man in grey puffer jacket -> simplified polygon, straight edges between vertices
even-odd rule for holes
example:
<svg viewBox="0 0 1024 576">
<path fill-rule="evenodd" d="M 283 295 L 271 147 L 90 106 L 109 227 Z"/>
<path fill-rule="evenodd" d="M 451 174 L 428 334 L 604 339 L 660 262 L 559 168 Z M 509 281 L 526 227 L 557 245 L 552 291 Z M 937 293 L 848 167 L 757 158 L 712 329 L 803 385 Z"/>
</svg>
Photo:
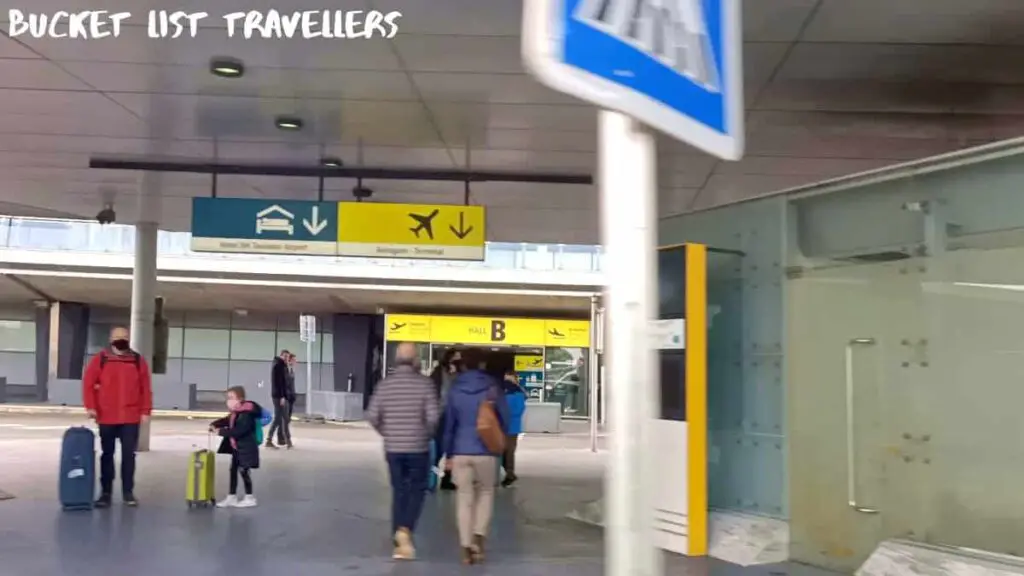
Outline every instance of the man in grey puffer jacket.
<svg viewBox="0 0 1024 576">
<path fill-rule="evenodd" d="M 366 413 L 366 420 L 383 436 L 393 493 L 392 514 L 395 549 L 393 558 L 412 560 L 415 556 L 412 534 L 422 508 L 432 464 L 429 453 L 429 443 L 437 429 L 439 417 L 439 403 L 433 382 L 418 371 L 419 361 L 415 346 L 409 342 L 397 346 L 394 372 L 382 380 L 376 388 Z"/>
</svg>

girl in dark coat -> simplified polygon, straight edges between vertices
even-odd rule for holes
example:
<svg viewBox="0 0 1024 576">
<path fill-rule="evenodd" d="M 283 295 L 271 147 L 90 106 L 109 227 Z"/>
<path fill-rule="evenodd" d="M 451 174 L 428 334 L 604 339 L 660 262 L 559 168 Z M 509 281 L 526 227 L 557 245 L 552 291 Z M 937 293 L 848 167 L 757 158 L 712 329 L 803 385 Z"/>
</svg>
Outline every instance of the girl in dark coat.
<svg viewBox="0 0 1024 576">
<path fill-rule="evenodd" d="M 216 505 L 221 508 L 234 507 L 246 508 L 256 506 L 257 502 L 253 494 L 251 471 L 259 467 L 259 443 L 256 436 L 256 428 L 261 425 L 262 408 L 256 403 L 246 400 L 245 388 L 239 386 L 228 388 L 226 395 L 226 403 L 230 411 L 228 415 L 213 422 L 210 427 L 211 432 L 218 433 L 223 439 L 218 450 L 218 454 L 231 454 L 229 495 Z M 237 492 L 239 475 L 244 485 L 245 493 L 244 498 L 238 499 Z"/>
</svg>

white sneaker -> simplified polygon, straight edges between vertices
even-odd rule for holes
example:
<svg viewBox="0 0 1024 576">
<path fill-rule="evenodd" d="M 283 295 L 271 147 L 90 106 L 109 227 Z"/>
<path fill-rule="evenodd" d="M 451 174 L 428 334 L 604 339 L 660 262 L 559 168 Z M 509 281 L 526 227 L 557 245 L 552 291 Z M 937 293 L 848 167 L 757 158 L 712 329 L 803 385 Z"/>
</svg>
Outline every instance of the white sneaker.
<svg viewBox="0 0 1024 576">
<path fill-rule="evenodd" d="M 244 508 L 255 507 L 257 506 L 257 502 L 256 498 L 252 495 L 246 495 L 234 506 L 238 508 Z"/>
<path fill-rule="evenodd" d="M 226 508 L 235 507 L 239 505 L 239 500 L 236 495 L 229 495 L 215 505 L 219 508 Z"/>
</svg>

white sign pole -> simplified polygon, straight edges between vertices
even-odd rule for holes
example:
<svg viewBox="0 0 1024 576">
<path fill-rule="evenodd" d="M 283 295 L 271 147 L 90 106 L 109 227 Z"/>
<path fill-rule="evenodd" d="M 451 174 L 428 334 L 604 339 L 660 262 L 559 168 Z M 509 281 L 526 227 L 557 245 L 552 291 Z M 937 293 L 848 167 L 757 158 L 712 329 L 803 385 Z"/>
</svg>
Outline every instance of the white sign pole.
<svg viewBox="0 0 1024 576">
<path fill-rule="evenodd" d="M 312 397 L 313 385 L 312 370 L 313 366 L 312 359 L 312 346 L 316 339 L 316 317 L 311 315 L 302 315 L 300 318 L 300 338 L 306 345 L 305 361 L 306 373 L 306 382 L 305 411 L 307 417 L 312 416 Z"/>
<path fill-rule="evenodd" d="M 662 576 L 662 552 L 655 547 L 652 495 L 655 491 L 651 435 L 652 421 L 657 417 L 659 399 L 657 353 L 650 345 L 648 334 L 649 321 L 655 318 L 656 286 L 656 247 L 655 208 L 657 199 L 655 142 L 653 134 L 639 122 L 621 112 L 601 111 L 599 117 L 599 179 L 607 284 L 605 303 L 610 325 L 616 327 L 606 334 L 605 346 L 610 402 L 606 402 L 610 411 L 609 458 L 605 487 L 606 509 L 606 576 Z"/>
</svg>

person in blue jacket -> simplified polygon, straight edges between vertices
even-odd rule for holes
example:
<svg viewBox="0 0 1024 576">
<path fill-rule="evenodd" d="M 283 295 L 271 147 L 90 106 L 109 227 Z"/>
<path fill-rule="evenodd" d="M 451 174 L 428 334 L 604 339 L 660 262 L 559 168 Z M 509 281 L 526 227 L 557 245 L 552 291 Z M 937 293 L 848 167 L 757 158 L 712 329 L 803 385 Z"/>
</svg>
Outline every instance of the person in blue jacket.
<svg viewBox="0 0 1024 576">
<path fill-rule="evenodd" d="M 477 420 L 483 402 L 491 402 L 503 433 L 507 435 L 510 421 L 509 408 L 500 383 L 485 371 L 483 353 L 478 349 L 467 349 L 462 354 L 464 371 L 456 377 L 448 394 L 444 418 L 445 425 L 442 449 L 447 458 L 445 468 L 452 471 L 456 489 L 456 512 L 462 562 L 467 565 L 482 562 L 484 543 L 490 526 L 498 469 L 498 458 L 501 454 L 492 453 L 483 442 L 477 430 Z"/>
<path fill-rule="evenodd" d="M 527 396 L 526 391 L 520 386 L 518 374 L 510 368 L 505 374 L 503 382 L 505 396 L 509 409 L 509 421 L 506 439 L 506 447 L 502 459 L 502 465 L 505 471 L 505 475 L 502 483 L 502 487 L 509 487 L 518 479 L 515 470 L 515 454 L 517 447 L 518 437 L 522 432 L 522 422 L 526 407 Z"/>
</svg>

